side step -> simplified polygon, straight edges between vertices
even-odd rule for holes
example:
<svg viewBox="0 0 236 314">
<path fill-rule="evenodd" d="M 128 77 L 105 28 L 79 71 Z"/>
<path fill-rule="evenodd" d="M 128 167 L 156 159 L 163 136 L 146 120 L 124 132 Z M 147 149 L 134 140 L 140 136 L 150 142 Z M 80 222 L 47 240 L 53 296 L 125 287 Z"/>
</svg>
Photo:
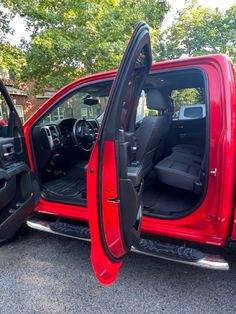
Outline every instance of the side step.
<svg viewBox="0 0 236 314">
<path fill-rule="evenodd" d="M 27 226 L 33 229 L 50 233 L 63 236 L 85 241 L 90 242 L 90 235 L 89 228 L 87 227 L 76 225 L 71 224 L 58 221 L 53 222 L 42 220 L 40 220 L 36 218 L 29 218 L 26 222 Z"/>
<path fill-rule="evenodd" d="M 179 246 L 171 243 L 167 243 L 146 239 L 141 239 L 136 247 L 132 247 L 131 251 L 135 253 L 141 254 L 163 259 L 199 267 L 204 268 L 218 270 L 228 270 L 229 266 L 227 262 L 223 257 L 219 256 L 212 255 L 204 253 L 196 249 L 187 247 Z M 47 221 L 41 220 L 33 217 L 28 219 L 26 223 L 29 227 L 37 230 L 59 235 L 77 239 L 90 242 L 90 235 L 89 228 L 87 227 L 61 222 L 58 220 L 54 222 Z"/>
<path fill-rule="evenodd" d="M 229 270 L 229 265 L 227 261 L 223 257 L 215 255 L 204 253 L 196 249 L 187 247 L 180 246 L 170 243 L 166 243 L 145 239 L 141 239 L 136 247 L 132 247 L 132 251 L 136 253 L 142 254 L 159 258 L 172 261 L 199 267 L 204 268 L 218 270 Z"/>
</svg>

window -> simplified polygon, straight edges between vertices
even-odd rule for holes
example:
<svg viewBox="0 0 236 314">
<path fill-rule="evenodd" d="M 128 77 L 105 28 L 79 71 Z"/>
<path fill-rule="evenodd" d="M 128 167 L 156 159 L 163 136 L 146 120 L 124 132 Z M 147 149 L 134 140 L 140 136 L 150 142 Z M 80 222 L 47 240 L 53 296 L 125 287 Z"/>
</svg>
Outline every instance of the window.
<svg viewBox="0 0 236 314">
<path fill-rule="evenodd" d="M 138 106 L 137 109 L 136 118 L 136 122 L 138 122 L 142 120 L 147 114 L 146 99 L 146 95 L 144 91 L 142 90 L 139 100 Z"/>
<path fill-rule="evenodd" d="M 104 112 L 107 98 L 107 96 L 97 96 L 95 92 L 93 96 L 90 92 L 78 92 L 72 96 L 61 102 L 59 106 L 52 111 L 44 120 L 44 124 L 50 124 L 57 123 L 64 119 L 68 118 L 83 119 L 83 118 L 88 119 L 96 119 Z"/>
<path fill-rule="evenodd" d="M 0 126 L 4 126 L 8 124 L 9 110 L 8 105 L 7 105 L 3 96 L 1 92 L 0 93 Z"/>
<path fill-rule="evenodd" d="M 0 103 L 0 119 L 3 119 L 3 114 L 1 101 Z"/>
<path fill-rule="evenodd" d="M 146 99 L 146 94 L 144 90 L 142 90 L 139 100 L 138 106 L 137 109 L 136 118 L 136 122 L 137 122 L 141 121 L 144 117 L 149 116 L 154 116 L 158 115 L 158 110 L 149 109 L 147 108 Z"/>
<path fill-rule="evenodd" d="M 19 116 L 22 123 L 24 123 L 24 116 L 23 105 L 15 105 L 16 110 Z"/>
<path fill-rule="evenodd" d="M 182 120 L 197 119 L 204 118 L 206 115 L 205 100 L 205 93 L 204 88 L 187 88 L 185 89 L 173 90 L 171 94 L 171 98 L 173 102 L 174 111 L 172 116 L 173 120 Z"/>
</svg>

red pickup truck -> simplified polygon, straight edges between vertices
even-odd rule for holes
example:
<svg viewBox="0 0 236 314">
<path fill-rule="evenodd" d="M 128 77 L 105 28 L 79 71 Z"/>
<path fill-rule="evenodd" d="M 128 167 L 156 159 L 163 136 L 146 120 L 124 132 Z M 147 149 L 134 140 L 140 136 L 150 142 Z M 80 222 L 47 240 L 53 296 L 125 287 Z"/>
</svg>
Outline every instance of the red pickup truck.
<svg viewBox="0 0 236 314">
<path fill-rule="evenodd" d="M 104 284 L 110 284 L 115 281 L 125 255 L 131 251 L 201 267 L 222 270 L 227 270 L 230 266 L 221 254 L 222 248 L 234 247 L 236 242 L 235 188 L 236 136 L 236 102 L 234 70 L 230 59 L 223 55 L 204 56 L 152 64 L 152 58 L 148 26 L 142 21 L 134 31 L 118 71 L 111 71 L 89 76 L 76 80 L 60 90 L 51 98 L 22 126 L 16 111 L 4 85 L 0 84 L 1 93 L 9 109 L 8 125 L 0 127 L 0 240 L 4 241 L 10 238 L 25 221 L 29 227 L 48 232 L 91 242 L 91 260 L 97 279 Z M 181 106 L 185 106 L 187 119 L 175 118 Z M 192 101 L 184 98 L 191 93 Z M 198 111 L 204 107 L 204 115 Z"/>
</svg>

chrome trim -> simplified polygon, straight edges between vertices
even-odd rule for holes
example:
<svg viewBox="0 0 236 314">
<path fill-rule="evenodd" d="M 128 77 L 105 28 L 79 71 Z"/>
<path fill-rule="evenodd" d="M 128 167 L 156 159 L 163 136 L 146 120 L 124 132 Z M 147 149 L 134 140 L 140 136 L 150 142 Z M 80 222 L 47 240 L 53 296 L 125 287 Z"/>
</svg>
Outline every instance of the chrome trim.
<svg viewBox="0 0 236 314">
<path fill-rule="evenodd" d="M 162 255 L 154 254 L 146 252 L 139 250 L 132 246 L 131 250 L 132 252 L 158 258 L 171 261 L 202 268 L 208 269 L 225 271 L 229 270 L 229 265 L 227 261 L 222 257 L 208 254 L 205 254 L 205 257 L 201 259 L 194 261 L 182 260 L 169 257 Z"/>
<path fill-rule="evenodd" d="M 14 155 L 15 153 L 15 151 L 10 151 L 12 152 L 7 152 L 3 154 L 4 157 L 8 157 Z"/>
<path fill-rule="evenodd" d="M 42 126 L 41 129 L 41 130 L 43 129 L 47 130 L 46 133 L 46 134 L 48 138 L 50 149 L 52 149 L 54 144 L 53 145 L 53 140 L 50 128 L 48 127 L 50 126 L 44 125 L 46 126 Z"/>
<path fill-rule="evenodd" d="M 27 226 L 31 228 L 36 230 L 45 232 L 53 234 L 67 237 L 79 240 L 82 240 L 87 242 L 91 242 L 91 240 L 90 239 L 82 238 L 74 236 L 61 233 L 53 231 L 50 227 L 49 225 L 50 223 L 46 221 L 36 220 L 27 220 L 26 222 Z"/>
</svg>

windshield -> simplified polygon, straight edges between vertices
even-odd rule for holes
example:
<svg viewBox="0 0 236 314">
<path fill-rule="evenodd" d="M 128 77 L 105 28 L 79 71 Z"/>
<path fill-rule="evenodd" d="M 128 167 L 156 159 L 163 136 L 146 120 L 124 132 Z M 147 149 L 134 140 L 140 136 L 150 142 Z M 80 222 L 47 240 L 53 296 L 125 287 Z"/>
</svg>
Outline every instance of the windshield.
<svg viewBox="0 0 236 314">
<path fill-rule="evenodd" d="M 83 118 L 88 119 L 97 119 L 104 112 L 107 99 L 107 96 L 93 96 L 85 92 L 77 92 L 77 93 L 69 97 L 65 100 L 61 102 L 59 106 L 58 106 L 48 114 L 44 120 L 44 124 L 56 123 L 64 119 L 68 118 L 83 119 Z"/>
</svg>

